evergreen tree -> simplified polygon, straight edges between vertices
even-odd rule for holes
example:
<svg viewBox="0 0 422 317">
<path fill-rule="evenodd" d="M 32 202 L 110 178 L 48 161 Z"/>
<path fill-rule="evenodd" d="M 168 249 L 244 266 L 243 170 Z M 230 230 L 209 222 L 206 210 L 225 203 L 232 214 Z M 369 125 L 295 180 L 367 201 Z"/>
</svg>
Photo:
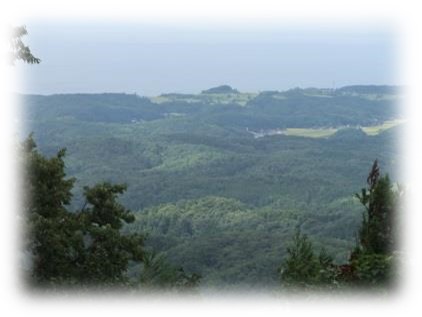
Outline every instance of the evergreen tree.
<svg viewBox="0 0 422 317">
<path fill-rule="evenodd" d="M 130 260 L 142 262 L 143 252 L 143 237 L 137 234 L 123 235 L 120 230 L 124 222 L 132 222 L 134 218 L 131 212 L 117 202 L 117 195 L 121 194 L 126 189 L 124 185 L 99 184 L 91 188 L 85 187 L 85 195 L 88 207 L 79 212 L 69 212 L 67 208 L 72 197 L 71 190 L 75 180 L 66 178 L 64 161 L 65 149 L 61 150 L 51 158 L 46 158 L 36 150 L 35 143 L 31 135 L 23 146 L 26 153 L 24 183 L 26 192 L 27 248 L 32 259 L 31 281 L 37 284 L 71 285 L 76 284 L 112 284 L 123 283 L 127 281 L 126 274 Z"/>
<path fill-rule="evenodd" d="M 84 194 L 86 198 L 88 207 L 84 207 L 79 216 L 82 221 L 82 225 L 84 246 L 84 259 L 82 267 L 82 276 L 83 281 L 95 285 L 105 284 L 112 285 L 118 283 L 128 283 L 128 279 L 127 272 L 130 261 L 138 262 L 142 262 L 144 253 L 143 248 L 143 236 L 138 234 L 128 234 L 124 235 L 120 231 L 124 223 L 129 223 L 134 221 L 134 217 L 130 211 L 124 208 L 117 200 L 118 195 L 123 193 L 126 188 L 126 185 L 114 185 L 107 183 L 101 183 L 91 187 L 85 187 Z"/>
<path fill-rule="evenodd" d="M 169 263 L 167 259 L 162 254 L 158 254 L 154 252 L 147 252 L 144 257 L 141 273 L 140 280 L 141 285 L 149 287 L 172 288 L 180 288 L 189 289 L 198 285 L 201 277 L 197 274 L 194 273 L 189 275 L 185 272 L 183 268 L 178 268 Z"/>
<path fill-rule="evenodd" d="M 284 261 L 280 269 L 281 279 L 282 283 L 286 286 L 290 286 L 306 288 L 318 285 L 325 285 L 333 283 L 336 272 L 336 268 L 333 264 L 332 258 L 323 249 L 318 256 L 314 252 L 312 244 L 306 235 L 297 230 L 293 239 L 291 246 L 287 248 L 287 257 Z"/>
<path fill-rule="evenodd" d="M 387 254 L 393 251 L 395 240 L 393 226 L 393 222 L 395 217 L 396 201 L 396 193 L 394 192 L 388 174 L 381 178 L 377 160 L 375 160 L 371 170 L 367 179 L 368 188 L 363 188 L 360 194 L 355 194 L 366 210 L 363 216 L 362 225 L 359 232 L 359 243 L 357 252 Z"/>
<path fill-rule="evenodd" d="M 359 238 L 358 243 L 350 257 L 349 272 L 347 280 L 356 284 L 371 285 L 377 286 L 387 284 L 391 282 L 394 275 L 393 266 L 395 258 L 394 256 L 397 246 L 396 232 L 398 203 L 402 192 L 394 190 L 388 175 L 380 176 L 378 161 L 375 159 L 367 180 L 368 187 L 361 190 L 361 194 L 356 194 L 356 196 L 365 208 L 361 227 L 359 231 Z"/>
<path fill-rule="evenodd" d="M 74 235 L 74 231 L 78 225 L 73 216 L 67 212 L 66 207 L 70 202 L 72 196 L 71 191 L 75 179 L 65 179 L 63 158 L 66 150 L 61 150 L 52 158 L 46 158 L 37 151 L 34 140 L 31 135 L 24 144 L 24 149 L 26 156 L 25 162 L 24 177 L 26 200 L 25 209 L 27 224 L 27 245 L 32 257 L 32 276 L 35 282 L 42 283 L 59 281 L 71 276 L 74 269 L 74 262 L 77 257 L 78 242 Z"/>
</svg>

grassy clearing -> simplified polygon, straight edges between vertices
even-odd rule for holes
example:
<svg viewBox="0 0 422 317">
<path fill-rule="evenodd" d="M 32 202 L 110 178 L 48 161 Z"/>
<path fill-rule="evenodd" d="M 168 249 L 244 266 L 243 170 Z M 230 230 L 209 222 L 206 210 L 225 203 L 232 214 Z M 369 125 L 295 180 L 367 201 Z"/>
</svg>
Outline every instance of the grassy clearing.
<svg viewBox="0 0 422 317">
<path fill-rule="evenodd" d="M 342 128 L 328 128 L 316 129 L 294 128 L 287 128 L 285 134 L 291 136 L 295 136 L 317 138 L 321 138 L 328 137 L 332 135 Z M 371 136 L 376 135 L 384 131 L 394 127 L 405 122 L 405 120 L 401 119 L 392 120 L 386 121 L 379 125 L 374 126 L 360 127 L 366 134 Z"/>
<path fill-rule="evenodd" d="M 200 96 L 207 98 L 207 99 L 213 103 L 219 104 L 223 104 L 236 103 L 243 106 L 250 100 L 251 100 L 257 96 L 257 94 L 253 93 L 229 93 L 227 94 L 201 94 Z"/>
<path fill-rule="evenodd" d="M 334 128 L 318 129 L 314 129 L 294 128 L 289 128 L 287 129 L 286 130 L 286 135 L 291 136 L 311 137 L 312 138 L 321 138 L 328 137 L 332 135 L 338 131 L 339 130 Z"/>
<path fill-rule="evenodd" d="M 151 102 L 159 104 L 162 103 L 166 102 L 170 102 L 171 100 L 170 98 L 162 96 L 156 96 L 154 97 L 147 97 L 149 98 Z"/>
<path fill-rule="evenodd" d="M 363 127 L 362 128 L 362 129 L 366 134 L 371 135 L 376 135 L 386 130 L 396 126 L 405 122 L 405 120 L 401 119 L 397 119 L 393 120 L 385 121 L 383 124 L 375 126 Z"/>
</svg>

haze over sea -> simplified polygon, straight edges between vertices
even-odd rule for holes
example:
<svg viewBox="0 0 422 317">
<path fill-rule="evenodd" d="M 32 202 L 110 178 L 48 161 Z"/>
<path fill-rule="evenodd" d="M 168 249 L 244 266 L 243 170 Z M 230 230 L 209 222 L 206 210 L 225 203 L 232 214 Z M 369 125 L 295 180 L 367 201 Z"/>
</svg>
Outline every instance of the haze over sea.
<svg viewBox="0 0 422 317">
<path fill-rule="evenodd" d="M 229 84 L 241 91 L 284 90 L 296 87 L 323 87 L 330 88 L 356 84 L 398 85 L 395 66 L 396 37 L 389 28 L 374 29 L 331 27 L 297 27 L 289 26 L 269 28 L 206 27 L 113 23 L 91 23 L 79 22 L 73 23 L 41 22 L 27 23 L 29 34 L 27 41 L 35 55 L 42 57 L 42 63 L 36 67 L 17 65 L 23 81 L 19 92 L 35 94 L 116 92 L 136 93 L 149 96 L 172 92 L 197 93 L 204 89 L 222 84 Z"/>
</svg>

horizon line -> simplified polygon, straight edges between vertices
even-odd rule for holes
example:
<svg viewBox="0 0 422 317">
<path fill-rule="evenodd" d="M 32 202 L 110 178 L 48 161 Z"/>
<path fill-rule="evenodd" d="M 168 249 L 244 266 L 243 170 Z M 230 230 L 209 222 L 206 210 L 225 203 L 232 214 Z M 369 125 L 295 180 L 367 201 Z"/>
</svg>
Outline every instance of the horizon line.
<svg viewBox="0 0 422 317">
<path fill-rule="evenodd" d="M 204 91 L 214 88 L 224 86 L 228 86 L 232 89 L 237 91 L 237 93 L 256 93 L 258 94 L 266 92 L 277 92 L 282 93 L 298 89 L 300 90 L 315 89 L 331 91 L 334 91 L 350 87 L 381 87 L 396 88 L 401 89 L 407 86 L 406 85 L 390 84 L 355 84 L 342 86 L 337 88 L 329 87 L 319 87 L 313 86 L 303 87 L 297 86 L 283 90 L 271 89 L 267 90 L 245 91 L 241 91 L 227 84 L 222 84 L 205 89 L 195 93 L 189 92 L 172 91 L 170 92 L 162 92 L 156 95 L 144 95 L 137 92 L 118 91 L 79 92 L 69 92 L 47 93 L 35 93 L 13 92 L 12 94 L 20 95 L 33 96 L 44 96 L 67 95 L 94 95 L 109 94 L 132 95 L 136 95 L 142 97 L 154 97 L 172 94 L 189 95 L 197 95 L 204 94 Z"/>
</svg>

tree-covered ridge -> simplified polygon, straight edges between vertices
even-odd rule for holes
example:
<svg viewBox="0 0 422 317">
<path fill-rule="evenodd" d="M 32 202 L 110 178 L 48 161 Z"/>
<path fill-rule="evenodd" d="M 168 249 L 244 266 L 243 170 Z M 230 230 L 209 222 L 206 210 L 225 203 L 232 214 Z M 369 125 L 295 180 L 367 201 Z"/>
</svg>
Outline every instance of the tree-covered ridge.
<svg viewBox="0 0 422 317">
<path fill-rule="evenodd" d="M 324 244 L 329 252 L 336 255 L 336 262 L 344 262 L 353 246 L 354 229 L 360 221 L 359 204 L 351 198 L 347 201 L 337 201 L 327 206 L 326 210 L 316 214 L 307 208 L 305 204 L 295 206 L 292 201 L 282 201 L 260 208 L 249 207 L 237 200 L 220 197 L 205 197 L 197 200 L 180 201 L 175 204 L 165 204 L 149 208 L 137 213 L 135 222 L 127 227 L 128 232 L 145 232 L 148 237 L 146 244 L 156 249 L 165 252 L 171 261 L 203 275 L 203 285 L 224 286 L 232 284 L 246 284 L 260 286 L 276 286 L 278 282 L 277 268 L 285 255 L 286 244 L 297 227 L 308 233 L 318 245 Z"/>
<path fill-rule="evenodd" d="M 366 173 L 361 166 L 369 164 L 376 155 L 388 170 L 394 170 L 398 162 L 392 158 L 397 152 L 394 133 L 387 132 L 371 137 L 354 130 L 344 133 L 339 133 L 327 139 L 315 139 L 284 136 L 274 136 L 255 139 L 246 132 L 234 131 L 183 119 L 168 119 L 141 125 L 131 124 L 126 125 L 94 123 L 58 119 L 36 125 L 33 130 L 38 137 L 40 147 L 45 153 L 53 154 L 64 144 L 68 149 L 67 164 L 68 172 L 81 180 L 76 185 L 81 191 L 84 184 L 92 184 L 96 178 L 113 182 L 127 183 L 129 187 L 123 199 L 129 208 L 137 209 L 163 202 L 175 202 L 181 199 L 192 199 L 210 195 L 231 197 L 253 205 L 265 205 L 287 194 L 296 200 L 301 197 L 300 189 L 305 189 L 306 202 L 327 201 L 354 191 Z"/>
<path fill-rule="evenodd" d="M 166 95 L 157 103 L 153 99 L 127 94 L 23 96 L 27 131 L 34 131 L 41 154 L 51 156 L 64 146 L 68 154 L 63 158 L 67 174 L 77 179 L 72 190 L 74 196 L 68 210 L 80 210 L 85 203 L 84 186 L 94 187 L 98 183 L 126 183 L 128 187 L 119 200 L 125 207 L 135 211 L 135 222 L 123 227 L 123 232 L 146 234 L 145 249 L 165 254 L 172 267 L 183 267 L 186 271 L 172 274 L 173 278 L 197 273 L 202 275 L 202 286 L 245 285 L 277 285 L 279 281 L 278 269 L 286 255 L 286 248 L 297 227 L 307 236 L 317 251 L 322 245 L 333 257 L 333 266 L 345 263 L 354 245 L 361 220 L 361 208 L 354 194 L 367 176 L 367 167 L 378 157 L 381 168 L 396 181 L 400 154 L 397 144 L 401 127 L 378 128 L 382 122 L 399 118 L 396 102 L 400 95 L 377 96 L 318 89 L 296 89 L 284 92 L 263 92 L 258 95 L 228 94 Z M 296 123 L 303 129 L 337 128 L 331 136 L 313 138 L 282 134 L 266 135 L 255 139 L 251 131 L 294 127 Z M 147 275 L 155 283 L 164 283 L 159 275 L 161 256 L 150 255 L 147 260 L 149 267 Z M 374 133 L 370 136 L 359 127 L 373 126 Z M 130 277 L 141 271 L 136 265 L 129 268 Z M 241 104 L 231 101 L 248 96 L 248 102 Z"/>
<path fill-rule="evenodd" d="M 85 203 L 81 209 L 73 212 L 68 211 L 74 179 L 66 179 L 64 157 L 65 151 L 61 150 L 53 158 L 46 158 L 37 151 L 33 139 L 29 138 L 22 147 L 24 151 L 26 200 L 25 217 L 27 247 L 25 251 L 30 260 L 28 275 L 30 283 L 37 286 L 59 287 L 68 286 L 104 288 L 112 286 L 189 288 L 197 285 L 200 277 L 196 272 L 206 277 L 204 281 L 208 286 L 243 285 L 275 286 L 279 273 L 284 285 L 304 288 L 355 286 L 378 286 L 392 282 L 394 253 L 397 249 L 395 228 L 398 203 L 398 198 L 403 194 L 400 189 L 394 190 L 387 176 L 381 177 L 376 160 L 367 179 L 368 189 L 363 189 L 356 197 L 365 208 L 359 232 L 359 242 L 351 254 L 351 244 L 335 231 L 318 228 L 318 223 L 330 220 L 331 224 L 341 230 L 350 225 L 350 220 L 344 218 L 344 211 L 357 211 L 357 201 L 339 201 L 326 211 L 315 214 L 308 211 L 305 204 L 299 207 L 287 201 L 263 208 L 252 208 L 236 200 L 219 197 L 207 197 L 192 201 L 181 200 L 176 204 L 166 204 L 146 209 L 135 216 L 116 200 L 127 186 L 102 183 L 84 189 Z M 307 235 L 301 235 L 298 229 L 313 233 L 312 241 L 323 246 L 318 256 L 314 251 L 313 244 Z M 292 246 L 284 253 L 282 248 L 296 230 Z M 274 270 L 275 264 L 283 262 L 280 272 Z M 337 264 L 344 262 L 347 256 L 351 264 Z M 145 245 L 145 233 L 149 244 Z M 338 257 L 341 249 L 344 255 Z M 164 252 L 159 254 L 152 249 Z M 337 254 L 337 259 L 330 255 Z"/>
<path fill-rule="evenodd" d="M 164 94 L 158 97 L 147 98 L 134 94 L 70 94 L 45 96 L 33 95 L 23 96 L 25 109 L 28 119 L 45 119 L 61 117 L 66 118 L 72 117 L 82 121 L 130 123 L 138 123 L 162 118 L 186 116 L 217 125 L 257 129 L 308 127 L 338 127 L 347 125 L 358 126 L 366 126 L 400 117 L 400 112 L 395 103 L 401 98 L 400 90 L 393 86 L 349 86 L 334 90 L 312 88 L 287 90 L 283 92 L 277 91 L 254 93 L 239 92 L 229 87 L 229 92 L 224 92 L 214 93 L 188 94 Z"/>
<path fill-rule="evenodd" d="M 220 86 L 214 87 L 203 91 L 200 93 L 205 94 L 224 94 L 231 93 L 235 94 L 238 93 L 238 90 L 232 88 L 231 86 L 227 85 L 222 85 Z"/>
</svg>

